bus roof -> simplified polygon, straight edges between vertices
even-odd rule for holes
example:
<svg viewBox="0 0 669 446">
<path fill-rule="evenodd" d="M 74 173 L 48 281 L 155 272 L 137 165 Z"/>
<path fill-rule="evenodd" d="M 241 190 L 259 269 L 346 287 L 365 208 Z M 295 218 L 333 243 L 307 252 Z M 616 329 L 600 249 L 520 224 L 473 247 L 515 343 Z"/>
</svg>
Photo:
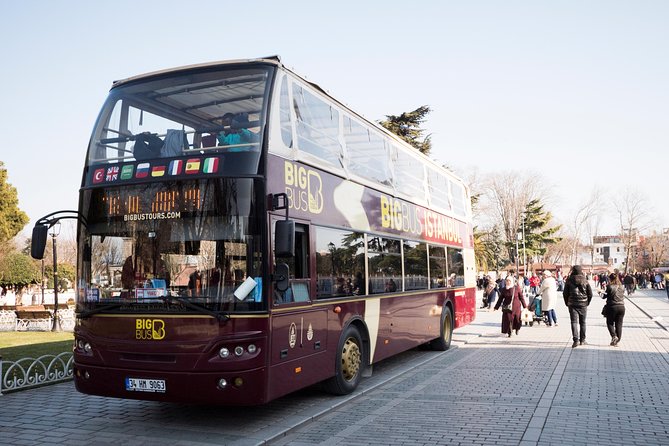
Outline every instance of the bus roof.
<svg viewBox="0 0 669 446">
<path fill-rule="evenodd" d="M 150 72 L 115 81 L 113 82 L 112 89 L 132 82 L 146 80 L 155 77 L 174 74 L 185 71 L 195 70 L 237 65 L 258 64 L 272 65 L 280 68 L 290 73 L 328 97 L 328 99 L 335 102 L 348 111 L 390 137 L 400 144 L 411 149 L 410 153 L 423 159 L 429 164 L 437 168 L 448 172 L 448 176 L 460 182 L 467 192 L 467 196 L 469 196 L 469 186 L 456 174 L 438 163 L 434 160 L 412 147 L 405 141 L 397 135 L 375 122 L 363 116 L 338 100 L 317 84 L 306 79 L 289 68 L 282 63 L 279 55 L 273 55 L 259 58 L 223 60 L 217 61 L 183 66 Z"/>
<path fill-rule="evenodd" d="M 248 59 L 241 59 L 218 61 L 196 64 L 189 65 L 159 70 L 138 75 L 132 76 L 128 78 L 113 81 L 112 89 L 125 84 L 154 77 L 177 73 L 182 71 L 186 71 L 230 65 L 248 64 L 252 63 L 267 64 L 278 66 L 282 66 L 279 56 L 269 56 L 264 58 Z"/>
</svg>

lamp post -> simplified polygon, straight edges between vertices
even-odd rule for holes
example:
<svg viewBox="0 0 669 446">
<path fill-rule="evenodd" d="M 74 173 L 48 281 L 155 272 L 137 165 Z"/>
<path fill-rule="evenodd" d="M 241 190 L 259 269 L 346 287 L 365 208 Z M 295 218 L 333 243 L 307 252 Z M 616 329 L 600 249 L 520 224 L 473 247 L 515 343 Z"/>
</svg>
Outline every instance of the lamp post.
<svg viewBox="0 0 669 446">
<path fill-rule="evenodd" d="M 521 233 L 517 233 L 517 235 L 515 245 L 515 249 L 516 253 L 515 257 L 516 275 L 519 276 L 519 247 L 518 242 L 522 235 Z"/>
<path fill-rule="evenodd" d="M 42 257 L 41 262 L 41 302 L 42 306 L 44 304 L 45 294 L 45 276 L 44 278 L 45 272 L 45 267 L 44 260 Z"/>
<path fill-rule="evenodd" d="M 57 261 L 57 246 L 56 239 L 59 234 L 60 230 L 60 223 L 57 223 L 52 226 L 52 230 L 51 234 L 53 243 L 53 269 L 54 291 L 54 308 L 53 319 L 52 332 L 56 332 L 62 330 L 58 316 L 58 284 Z"/>
<path fill-rule="evenodd" d="M 523 256 L 523 261 L 524 271 L 526 275 L 527 273 L 527 259 L 526 254 L 525 233 L 525 220 L 526 214 L 523 212 L 521 216 L 522 220 L 521 219 L 522 227 L 522 234 Z"/>
</svg>

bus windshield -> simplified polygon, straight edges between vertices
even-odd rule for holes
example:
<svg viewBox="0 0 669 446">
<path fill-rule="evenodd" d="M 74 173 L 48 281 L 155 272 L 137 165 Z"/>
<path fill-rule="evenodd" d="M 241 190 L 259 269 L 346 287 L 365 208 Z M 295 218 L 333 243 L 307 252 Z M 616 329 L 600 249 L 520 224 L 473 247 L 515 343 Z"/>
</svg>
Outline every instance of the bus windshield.
<svg viewBox="0 0 669 446">
<path fill-rule="evenodd" d="M 80 266 L 78 310 L 84 313 L 114 306 L 114 311 L 137 311 L 144 308 L 148 311 L 207 312 L 253 311 L 265 308 L 262 296 L 262 275 L 260 257 L 260 232 L 255 212 L 257 187 L 252 179 L 214 178 L 184 181 L 147 183 L 122 187 L 95 188 L 82 191 L 82 209 L 88 223 L 80 230 Z"/>
<path fill-rule="evenodd" d="M 88 152 L 88 165 L 104 165 L 206 154 L 229 154 L 235 165 L 237 174 L 257 172 L 268 92 L 272 67 L 262 66 L 240 68 L 233 65 L 215 69 L 208 68 L 198 72 L 159 74 L 119 82 L 111 91 L 101 111 L 92 136 Z M 223 167 L 229 169 L 233 165 L 228 161 Z"/>
</svg>

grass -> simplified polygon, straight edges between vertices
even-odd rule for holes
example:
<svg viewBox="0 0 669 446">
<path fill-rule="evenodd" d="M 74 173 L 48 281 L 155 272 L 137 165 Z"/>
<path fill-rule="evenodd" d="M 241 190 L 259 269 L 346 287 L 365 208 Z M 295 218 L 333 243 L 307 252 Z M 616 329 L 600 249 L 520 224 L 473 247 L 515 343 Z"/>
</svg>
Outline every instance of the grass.
<svg viewBox="0 0 669 446">
<path fill-rule="evenodd" d="M 15 332 L 0 332 L 0 355 L 3 361 L 15 361 L 19 359 L 28 357 L 35 358 L 46 354 L 55 355 L 65 352 L 72 352 L 73 333 L 69 332 Z"/>
</svg>

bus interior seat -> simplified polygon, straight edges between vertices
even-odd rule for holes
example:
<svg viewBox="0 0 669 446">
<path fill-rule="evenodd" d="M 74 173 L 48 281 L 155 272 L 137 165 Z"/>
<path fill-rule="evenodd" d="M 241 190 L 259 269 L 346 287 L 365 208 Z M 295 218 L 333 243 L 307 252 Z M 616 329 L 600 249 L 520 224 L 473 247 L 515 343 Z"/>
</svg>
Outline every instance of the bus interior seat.
<svg viewBox="0 0 669 446">
<path fill-rule="evenodd" d="M 216 135 L 212 134 L 210 134 L 201 137 L 201 147 L 203 148 L 212 147 L 216 147 L 217 145 L 217 140 Z"/>
<path fill-rule="evenodd" d="M 189 147 L 188 141 L 185 133 L 183 130 L 171 129 L 167 129 L 163 146 L 160 152 L 162 157 L 167 157 L 180 156 L 183 152 L 183 150 Z"/>
<path fill-rule="evenodd" d="M 291 283 L 291 287 L 293 296 L 293 302 L 307 302 L 310 300 L 309 295 L 309 289 L 307 283 L 299 282 Z"/>
</svg>

